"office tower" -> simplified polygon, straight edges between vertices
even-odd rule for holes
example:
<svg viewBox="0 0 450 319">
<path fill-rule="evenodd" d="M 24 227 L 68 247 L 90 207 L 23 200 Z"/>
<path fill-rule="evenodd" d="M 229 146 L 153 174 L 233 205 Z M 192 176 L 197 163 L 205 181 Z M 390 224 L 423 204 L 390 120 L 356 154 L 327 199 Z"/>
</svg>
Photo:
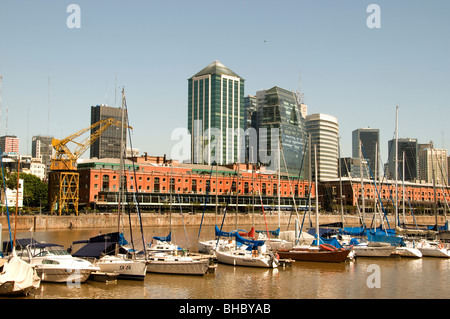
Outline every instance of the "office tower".
<svg viewBox="0 0 450 319">
<path fill-rule="evenodd" d="M 419 178 L 424 181 L 428 183 L 433 183 L 433 178 L 437 185 L 446 185 L 448 178 L 447 155 L 447 150 L 443 149 L 434 149 L 432 146 L 428 148 L 424 148 L 419 151 Z"/>
<path fill-rule="evenodd" d="M 50 170 L 52 155 L 53 157 L 53 149 L 52 144 L 53 136 L 38 136 L 32 136 L 32 148 L 31 152 L 32 158 L 36 158 L 41 160 L 41 163 L 45 165 L 45 174 Z"/>
<path fill-rule="evenodd" d="M 379 166 L 380 164 L 378 160 L 380 152 L 379 133 L 379 129 L 365 128 L 361 128 L 353 131 L 352 134 L 352 157 L 359 160 L 360 154 L 360 141 L 361 143 L 361 159 L 363 163 L 364 173 L 364 177 L 371 179 L 379 176 L 379 172 L 380 170 Z M 360 178 L 360 172 L 358 175 Z"/>
<path fill-rule="evenodd" d="M 311 134 L 311 155 L 312 175 L 314 176 L 315 169 L 314 164 L 314 145 L 316 145 L 317 151 L 318 178 L 321 182 L 322 180 L 338 178 L 338 143 L 339 127 L 337 119 L 332 116 L 324 114 L 311 114 L 306 117 L 306 130 L 308 134 Z"/>
<path fill-rule="evenodd" d="M 245 146 L 242 140 L 245 126 L 244 120 L 245 116 L 244 101 L 244 79 L 216 60 L 190 78 L 188 80 L 188 129 L 191 135 L 191 163 L 211 164 L 216 161 L 220 164 L 226 164 L 245 161 Z"/>
<path fill-rule="evenodd" d="M 293 92 L 276 86 L 270 89 L 258 91 L 257 98 L 256 125 L 254 125 L 258 134 L 258 154 L 259 162 L 264 165 L 269 165 L 274 169 L 278 169 L 278 157 L 279 159 L 281 172 L 288 173 L 293 176 L 304 177 L 304 170 L 306 167 L 305 147 L 307 139 L 305 121 L 301 114 L 296 94 Z M 276 164 L 271 162 L 276 160 Z"/>
<path fill-rule="evenodd" d="M 403 160 L 405 160 L 404 164 L 405 172 L 404 181 L 411 181 L 416 180 L 419 176 L 419 145 L 417 139 L 407 138 L 398 138 L 398 165 L 397 176 L 399 180 L 403 180 Z M 395 156 L 396 152 L 395 145 L 395 139 L 391 139 L 393 140 L 388 141 L 388 162 L 389 176 L 391 179 L 395 178 Z"/>
<path fill-rule="evenodd" d="M 127 128 L 123 126 L 123 133 L 121 132 L 121 128 L 116 125 L 112 125 L 107 129 L 106 129 L 94 143 L 90 146 L 90 158 L 120 158 L 121 152 L 121 139 L 123 134 L 124 149 L 126 149 L 127 141 Z M 91 125 L 101 120 L 104 120 L 109 118 L 113 118 L 118 121 L 122 121 L 122 108 L 118 107 L 112 107 L 104 105 L 91 106 Z M 124 125 L 128 125 L 127 114 L 127 110 L 123 109 L 124 115 L 123 117 Z M 99 126 L 90 131 L 92 134 L 101 127 Z"/>
<path fill-rule="evenodd" d="M 17 138 L 17 136 L 10 135 L 0 136 L 0 142 L 1 152 L 4 154 L 19 154 L 19 138 Z"/>
</svg>

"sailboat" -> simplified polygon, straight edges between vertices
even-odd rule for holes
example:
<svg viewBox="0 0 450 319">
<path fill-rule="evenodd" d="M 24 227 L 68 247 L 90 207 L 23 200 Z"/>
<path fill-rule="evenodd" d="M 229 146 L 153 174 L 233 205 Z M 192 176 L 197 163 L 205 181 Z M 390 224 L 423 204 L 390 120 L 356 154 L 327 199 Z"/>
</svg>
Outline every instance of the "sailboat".
<svg viewBox="0 0 450 319">
<path fill-rule="evenodd" d="M 164 238 L 154 237 L 153 238 L 159 241 L 147 249 L 148 256 L 147 261 L 147 272 L 152 273 L 168 274 L 187 275 L 204 275 L 207 273 L 215 271 L 215 264 L 212 258 L 189 254 L 186 250 L 183 250 L 172 242 L 171 244 L 171 230 L 169 235 Z M 183 221 L 183 227 L 184 225 L 184 220 L 181 205 L 180 207 L 180 211 Z M 170 205 L 170 214 L 172 214 L 172 208 Z M 172 199 L 170 204 L 172 206 Z"/>
<path fill-rule="evenodd" d="M 238 232 L 234 233 L 238 247 L 220 246 L 215 252 L 218 262 L 236 266 L 268 268 L 277 268 L 279 264 L 278 258 L 274 253 L 267 251 L 267 247 L 265 241 L 261 241 L 246 239 L 240 236 Z"/>
<path fill-rule="evenodd" d="M 319 235 L 319 214 L 318 191 L 317 155 L 317 148 L 315 144 L 314 148 L 315 156 L 315 198 L 316 204 L 316 242 L 309 246 L 295 246 L 291 249 L 281 249 L 277 251 L 277 253 L 281 259 L 291 259 L 297 261 L 331 262 L 344 262 L 348 257 L 351 251 L 351 248 L 347 249 L 337 248 L 336 247 L 326 243 L 320 244 L 321 239 Z"/>
<path fill-rule="evenodd" d="M 88 244 L 73 255 L 83 257 L 93 257 L 96 259 L 94 264 L 99 267 L 102 273 L 112 273 L 117 274 L 117 279 L 139 280 L 143 281 L 145 278 L 147 267 L 146 255 L 142 258 L 136 258 L 136 252 L 134 248 L 133 239 L 131 239 L 132 247 L 127 247 L 121 229 L 121 215 L 124 211 L 124 189 L 127 189 L 123 179 L 125 149 L 124 144 L 123 128 L 121 130 L 121 146 L 120 157 L 119 180 L 120 184 L 119 189 L 118 212 L 118 231 L 116 232 L 98 236 L 89 239 Z M 124 125 L 124 110 L 126 103 L 124 90 L 122 90 L 122 127 L 129 127 Z M 142 241 L 145 248 L 145 242 L 142 236 Z M 141 233 L 143 236 L 142 224 L 141 226 Z M 140 212 L 138 208 L 138 213 L 140 218 Z M 130 225 L 131 230 L 131 220 Z"/>
</svg>

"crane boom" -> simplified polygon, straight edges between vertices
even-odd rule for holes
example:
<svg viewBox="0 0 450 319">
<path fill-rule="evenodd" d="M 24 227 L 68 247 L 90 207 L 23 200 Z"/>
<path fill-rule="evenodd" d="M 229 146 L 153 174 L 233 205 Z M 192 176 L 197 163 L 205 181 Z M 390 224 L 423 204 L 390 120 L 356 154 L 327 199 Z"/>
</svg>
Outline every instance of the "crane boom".
<svg viewBox="0 0 450 319">
<path fill-rule="evenodd" d="M 52 146 L 56 151 L 51 164 L 51 170 L 76 170 L 76 162 L 81 155 L 99 138 L 102 133 L 112 125 L 127 127 L 127 128 L 133 128 L 126 125 L 122 125 L 121 121 L 111 118 L 107 119 L 98 121 L 90 126 L 79 131 L 61 140 L 54 138 L 52 141 Z M 98 129 L 87 137 L 81 142 L 73 141 L 86 132 L 95 128 L 100 126 Z M 72 153 L 67 145 L 70 141 L 78 145 Z"/>
</svg>

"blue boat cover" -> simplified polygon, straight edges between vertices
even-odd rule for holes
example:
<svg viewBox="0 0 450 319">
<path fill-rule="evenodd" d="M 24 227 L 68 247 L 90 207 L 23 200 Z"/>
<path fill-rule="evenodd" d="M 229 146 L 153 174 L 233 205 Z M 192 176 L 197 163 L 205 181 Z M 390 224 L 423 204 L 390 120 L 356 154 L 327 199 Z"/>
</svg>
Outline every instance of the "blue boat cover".
<svg viewBox="0 0 450 319">
<path fill-rule="evenodd" d="M 171 231 L 167 236 L 163 237 L 154 236 L 153 239 L 160 241 L 170 242 L 171 240 Z"/>
<path fill-rule="evenodd" d="M 233 237 L 236 232 L 236 231 L 232 230 L 234 231 L 229 232 L 221 231 L 217 225 L 215 225 L 215 236 L 218 237 Z"/>
<path fill-rule="evenodd" d="M 265 241 L 261 240 L 253 240 L 244 238 L 237 233 L 237 232 L 235 233 L 236 241 L 237 243 L 242 245 L 243 244 L 249 246 L 249 250 L 254 248 L 257 247 L 264 245 Z"/>
<path fill-rule="evenodd" d="M 104 254 L 108 255 L 114 253 L 116 248 L 116 243 L 120 246 L 128 244 L 122 233 L 114 232 L 93 237 L 86 241 L 76 241 L 72 244 L 84 243 L 88 243 L 82 247 L 76 252 L 71 255 L 78 257 L 88 257 L 99 258 Z M 119 248 L 119 253 L 127 253 L 123 248 Z"/>
</svg>

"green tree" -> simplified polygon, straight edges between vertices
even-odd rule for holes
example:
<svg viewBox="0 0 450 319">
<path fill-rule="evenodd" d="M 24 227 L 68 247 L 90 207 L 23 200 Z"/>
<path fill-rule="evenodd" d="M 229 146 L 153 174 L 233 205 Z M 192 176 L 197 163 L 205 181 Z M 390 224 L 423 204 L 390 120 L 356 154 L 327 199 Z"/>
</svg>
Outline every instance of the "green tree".
<svg viewBox="0 0 450 319">
<path fill-rule="evenodd" d="M 23 202 L 24 206 L 29 207 L 33 207 L 46 206 L 48 201 L 48 184 L 40 180 L 37 176 L 30 174 L 24 173 L 20 173 L 19 177 L 24 180 L 24 187 Z M 17 189 L 17 173 L 9 174 L 9 177 L 6 181 L 7 187 L 11 189 Z"/>
</svg>

